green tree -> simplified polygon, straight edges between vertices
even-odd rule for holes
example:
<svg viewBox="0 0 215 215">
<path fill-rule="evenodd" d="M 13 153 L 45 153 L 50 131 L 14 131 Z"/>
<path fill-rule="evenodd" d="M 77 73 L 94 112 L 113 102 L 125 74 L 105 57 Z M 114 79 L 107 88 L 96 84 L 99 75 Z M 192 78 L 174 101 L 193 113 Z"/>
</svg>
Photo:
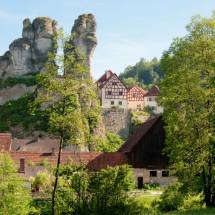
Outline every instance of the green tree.
<svg viewBox="0 0 215 215">
<path fill-rule="evenodd" d="M 57 212 L 60 214 L 75 214 L 83 215 L 87 214 L 92 215 L 98 215 L 102 214 L 106 215 L 113 214 L 111 215 L 120 214 L 136 214 L 130 210 L 131 206 L 131 200 L 129 197 L 128 191 L 133 188 L 133 175 L 131 169 L 127 166 L 110 167 L 106 169 L 96 172 L 90 172 L 82 166 L 73 166 L 70 164 L 61 167 L 60 172 L 60 181 L 57 194 Z"/>
<path fill-rule="evenodd" d="M 58 157 L 55 172 L 55 180 L 52 195 L 52 214 L 55 214 L 55 199 L 59 176 L 59 171 L 61 160 L 61 152 L 63 147 L 68 144 L 82 145 L 87 144 L 93 144 L 94 130 L 96 129 L 99 116 L 99 109 L 97 103 L 97 99 L 92 81 L 87 74 L 89 69 L 85 67 L 85 59 L 81 54 L 77 54 L 77 52 L 69 41 L 73 38 L 66 38 L 62 30 L 60 30 L 56 36 L 55 41 L 55 47 L 53 52 L 49 54 L 44 73 L 40 74 L 37 81 L 38 85 L 37 96 L 35 104 L 35 110 L 40 109 L 47 113 L 48 128 L 49 132 L 59 138 L 59 144 Z M 64 54 L 56 54 L 56 49 L 57 51 Z"/>
<path fill-rule="evenodd" d="M 126 87 L 129 88 L 130 88 L 136 85 L 140 85 L 140 83 L 138 83 L 138 82 L 135 78 L 131 77 L 127 77 L 129 78 L 123 78 L 122 80 Z"/>
<path fill-rule="evenodd" d="M 106 139 L 101 140 L 97 143 L 96 147 L 97 151 L 110 152 L 114 152 L 118 150 L 123 143 L 124 141 L 120 136 L 116 134 L 111 132 L 107 132 L 106 135 Z"/>
<path fill-rule="evenodd" d="M 12 214 L 17 215 L 24 214 L 22 215 L 28 214 L 30 210 L 30 206 L 31 198 L 25 186 L 24 181 L 22 178 L 17 175 L 17 170 L 14 163 L 8 154 L 4 153 L 0 153 L 0 214 L 5 215 L 10 215 Z"/>
<path fill-rule="evenodd" d="M 123 80 L 124 80 L 125 84 L 132 85 L 137 83 L 138 85 L 143 87 L 147 86 L 148 87 L 153 84 L 156 84 L 163 76 L 163 72 L 160 66 L 160 62 L 156 59 L 158 58 L 154 58 L 150 61 L 144 60 L 146 59 L 141 58 L 139 62 L 138 62 L 133 66 L 129 66 L 125 69 L 123 73 L 121 73 L 119 77 Z"/>
<path fill-rule="evenodd" d="M 166 124 L 166 132 L 167 136 L 166 147 L 166 151 L 170 158 L 170 163 L 172 167 L 179 179 L 185 186 L 187 191 L 191 190 L 196 192 L 203 191 L 206 204 L 209 205 L 213 204 L 214 182 L 214 164 L 215 135 L 214 131 L 215 85 L 214 79 L 215 75 L 215 14 L 210 18 L 205 18 L 198 16 L 194 17 L 191 22 L 187 27 L 188 34 L 182 38 L 178 38 L 174 40 L 168 51 L 165 52 L 162 58 L 162 66 L 165 73 L 165 77 L 161 85 L 160 103 L 165 109 L 164 117 Z"/>
</svg>

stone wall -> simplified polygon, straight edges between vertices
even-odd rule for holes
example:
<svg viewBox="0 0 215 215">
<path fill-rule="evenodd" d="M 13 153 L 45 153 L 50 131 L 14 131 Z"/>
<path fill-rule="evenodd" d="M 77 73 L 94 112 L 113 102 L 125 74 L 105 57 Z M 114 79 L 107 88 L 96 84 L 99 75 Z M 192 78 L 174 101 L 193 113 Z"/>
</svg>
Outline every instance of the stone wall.
<svg viewBox="0 0 215 215">
<path fill-rule="evenodd" d="M 119 134 L 121 136 L 124 138 L 127 138 L 129 134 L 130 117 L 130 113 L 129 110 L 121 108 L 112 108 L 108 109 L 102 109 L 103 122 L 104 122 L 105 127 L 106 131 L 108 131 Z"/>
<path fill-rule="evenodd" d="M 163 177 L 162 175 L 162 171 L 167 171 L 164 169 L 153 169 L 153 171 L 157 171 L 157 176 L 155 177 L 150 177 L 150 169 L 142 168 L 133 168 L 134 175 L 136 184 L 137 184 L 138 178 L 139 177 L 143 177 L 143 183 L 152 184 L 157 183 L 161 185 L 162 186 L 167 186 L 173 184 L 177 181 L 177 178 L 173 176 L 167 176 Z"/>
</svg>

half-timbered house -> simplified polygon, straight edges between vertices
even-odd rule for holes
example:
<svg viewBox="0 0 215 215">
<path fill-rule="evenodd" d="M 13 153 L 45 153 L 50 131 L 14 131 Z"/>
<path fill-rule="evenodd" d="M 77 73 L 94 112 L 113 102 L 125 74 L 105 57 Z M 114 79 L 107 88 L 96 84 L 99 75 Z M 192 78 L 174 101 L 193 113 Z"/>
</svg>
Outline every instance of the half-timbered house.
<svg viewBox="0 0 215 215">
<path fill-rule="evenodd" d="M 108 108 L 117 107 L 127 109 L 128 104 L 127 99 L 127 89 L 115 73 L 113 73 L 109 70 L 105 72 L 105 73 L 97 82 L 97 86 L 98 86 L 101 104 L 101 107 L 104 108 Z"/>
<path fill-rule="evenodd" d="M 142 110 L 144 107 L 144 97 L 147 92 L 142 89 L 141 87 L 137 86 L 133 86 L 132 88 L 128 89 L 127 98 L 128 96 L 128 109 L 134 110 L 139 109 L 137 110 Z"/>
<path fill-rule="evenodd" d="M 158 96 L 160 92 L 159 87 L 155 85 L 156 86 L 154 86 L 145 94 L 144 99 L 145 107 L 149 107 L 155 114 L 159 114 L 163 112 L 163 107 L 159 106 L 156 99 L 157 99 Z"/>
</svg>

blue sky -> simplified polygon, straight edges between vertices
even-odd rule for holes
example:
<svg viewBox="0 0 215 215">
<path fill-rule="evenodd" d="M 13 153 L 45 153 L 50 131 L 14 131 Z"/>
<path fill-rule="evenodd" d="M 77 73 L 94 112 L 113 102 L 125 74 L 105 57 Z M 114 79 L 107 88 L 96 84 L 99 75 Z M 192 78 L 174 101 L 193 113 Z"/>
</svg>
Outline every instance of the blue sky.
<svg viewBox="0 0 215 215">
<path fill-rule="evenodd" d="M 31 20 L 38 16 L 48 16 L 58 21 L 59 25 L 63 27 L 68 34 L 77 16 L 84 13 L 92 13 L 96 16 L 97 24 L 97 29 L 98 45 L 96 49 L 93 61 L 93 72 L 94 78 L 98 78 L 106 69 L 110 69 L 119 75 L 128 65 L 133 65 L 141 58 L 150 59 L 154 57 L 160 57 L 163 51 L 167 49 L 171 43 L 172 39 L 178 36 L 182 36 L 186 34 L 185 26 L 190 22 L 190 18 L 194 15 L 199 14 L 203 16 L 210 16 L 215 7 L 215 0 L 122 0 L 31 0 L 0 0 L 1 5 L 0 10 L 0 56 L 7 50 L 10 43 L 15 39 L 21 37 L 22 25 L 23 18 L 29 17 Z"/>
</svg>

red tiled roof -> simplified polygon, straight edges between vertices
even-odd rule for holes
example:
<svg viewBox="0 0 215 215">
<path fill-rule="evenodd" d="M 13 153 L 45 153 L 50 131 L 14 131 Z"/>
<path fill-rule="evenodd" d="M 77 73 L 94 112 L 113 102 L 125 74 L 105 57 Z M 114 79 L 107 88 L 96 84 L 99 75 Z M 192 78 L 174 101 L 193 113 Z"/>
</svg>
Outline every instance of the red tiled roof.
<svg viewBox="0 0 215 215">
<path fill-rule="evenodd" d="M 72 162 L 72 163 L 82 165 L 86 165 L 86 166 L 89 170 L 96 171 L 105 168 L 109 166 L 115 166 L 125 164 L 127 163 L 127 158 L 125 154 L 124 153 L 114 152 L 110 153 L 106 152 L 102 153 L 103 152 L 86 152 L 76 153 L 66 152 L 62 152 L 61 157 L 61 163 L 64 164 Z M 57 152 L 56 154 L 48 153 L 26 152 L 11 152 L 10 154 L 14 161 L 18 164 L 19 164 L 21 157 L 22 159 L 24 158 L 26 163 L 31 162 L 37 164 L 41 164 L 42 161 L 47 160 L 50 164 L 55 165 L 57 161 Z"/>
<path fill-rule="evenodd" d="M 107 70 L 96 82 L 96 83 L 100 83 L 103 84 L 101 83 L 106 82 L 109 77 L 110 77 L 114 74 L 111 70 Z"/>
<path fill-rule="evenodd" d="M 58 147 L 59 141 L 60 140 L 50 138 L 46 138 L 28 139 L 16 139 L 16 138 L 12 140 L 11 149 L 11 151 L 26 151 L 37 152 L 41 152 L 45 153 L 50 152 L 54 149 L 56 151 L 58 151 L 59 145 Z"/>
<path fill-rule="evenodd" d="M 154 117 L 150 119 L 149 119 L 140 126 L 128 139 L 121 147 L 118 151 L 119 152 L 130 152 L 136 144 L 140 141 L 143 136 L 147 134 L 147 133 L 152 127 L 161 117 L 161 115 L 158 115 Z"/>
<path fill-rule="evenodd" d="M 148 92 L 146 91 L 140 87 L 136 85 L 128 89 L 128 93 L 135 88 L 136 88 L 144 95 Z"/>
<path fill-rule="evenodd" d="M 154 86 L 147 92 L 145 96 L 147 97 L 150 96 L 158 96 L 160 92 L 159 87 L 155 85 L 156 86 Z"/>
<path fill-rule="evenodd" d="M 99 87 L 99 88 L 103 88 L 114 75 L 120 82 L 121 82 L 123 86 L 127 89 L 125 85 L 124 84 L 114 72 L 110 77 L 109 75 L 109 79 L 108 77 L 105 82 L 102 83 Z"/>
</svg>

